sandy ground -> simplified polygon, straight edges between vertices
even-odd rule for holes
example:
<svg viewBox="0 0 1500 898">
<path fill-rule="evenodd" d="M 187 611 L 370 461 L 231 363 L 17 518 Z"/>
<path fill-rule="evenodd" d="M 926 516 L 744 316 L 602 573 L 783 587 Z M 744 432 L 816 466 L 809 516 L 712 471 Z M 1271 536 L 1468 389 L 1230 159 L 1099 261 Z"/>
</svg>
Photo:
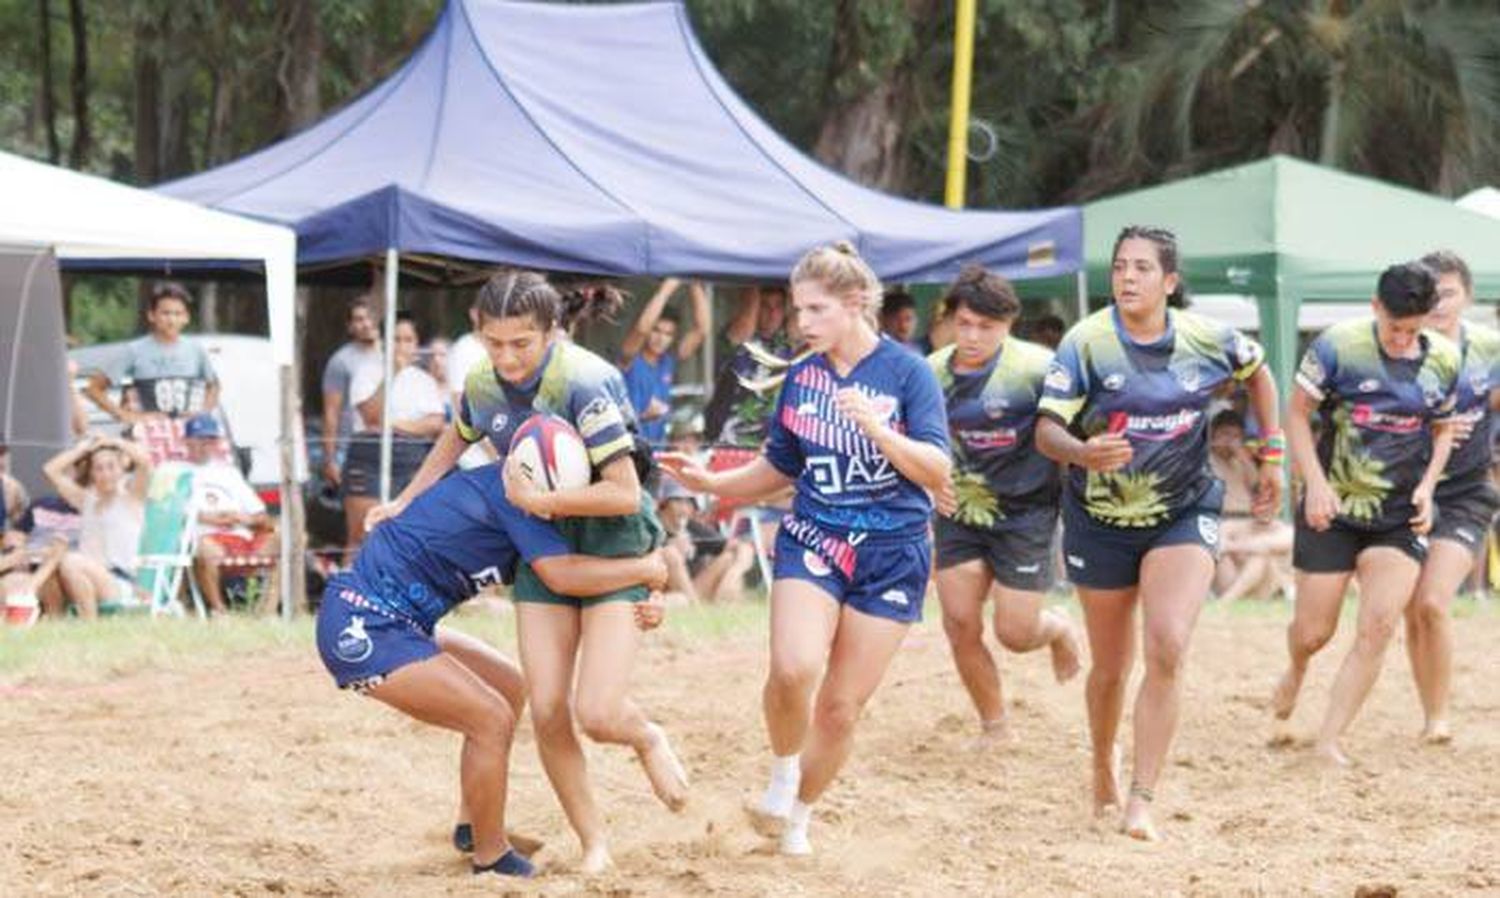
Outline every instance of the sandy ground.
<svg viewBox="0 0 1500 898">
<path fill-rule="evenodd" d="M 967 749 L 972 722 L 935 619 L 914 631 L 862 724 L 855 757 L 816 814 L 813 860 L 783 862 L 747 826 L 740 807 L 764 775 L 766 756 L 757 705 L 764 658 L 759 633 L 694 644 L 671 634 L 653 635 L 637 677 L 637 695 L 674 734 L 694 778 L 694 803 L 679 817 L 657 805 L 628 751 L 595 747 L 589 756 L 612 830 L 618 870 L 588 879 L 571 872 L 577 851 L 540 769 L 528 725 L 519 736 L 513 760 L 512 826 L 544 838 L 545 878 L 525 884 L 473 879 L 447 841 L 456 786 L 457 739 L 330 687 L 312 654 L 280 649 L 216 669 L 142 673 L 96 684 L 29 683 L 0 692 L 0 895 L 431 896 L 496 894 L 715 895 L 1465 895 L 1500 894 L 1500 621 L 1492 611 L 1459 622 L 1455 745 L 1442 749 L 1417 745 L 1418 713 L 1401 646 L 1393 647 L 1384 676 L 1346 745 L 1361 763 L 1351 771 L 1331 771 L 1310 761 L 1305 750 L 1269 749 L 1265 699 L 1282 659 L 1280 617 L 1209 614 L 1198 631 L 1190 663 L 1185 719 L 1157 803 L 1168 842 L 1147 847 L 1091 825 L 1086 810 L 1086 745 L 1081 683 L 1054 685 L 1045 655 L 1005 659 L 1006 684 L 1018 743 L 982 756 Z M 1310 731 L 1351 628 L 1346 620 L 1339 642 L 1316 661 L 1298 721 Z"/>
</svg>

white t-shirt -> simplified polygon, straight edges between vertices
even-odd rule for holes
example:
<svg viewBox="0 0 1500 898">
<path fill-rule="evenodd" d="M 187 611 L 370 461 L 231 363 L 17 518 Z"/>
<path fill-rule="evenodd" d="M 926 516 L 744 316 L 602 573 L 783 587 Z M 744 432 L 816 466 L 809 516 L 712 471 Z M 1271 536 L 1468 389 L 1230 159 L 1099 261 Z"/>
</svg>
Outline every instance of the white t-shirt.
<svg viewBox="0 0 1500 898">
<path fill-rule="evenodd" d="M 359 418 L 351 400 L 351 385 L 357 374 L 372 368 L 376 371 L 377 383 L 383 368 L 383 356 L 378 342 L 367 346 L 350 341 L 344 344 L 336 351 L 326 364 L 322 380 L 322 393 L 340 393 L 344 402 L 339 423 L 339 436 L 344 437 L 358 428 Z"/>
<path fill-rule="evenodd" d="M 261 514 L 267 511 L 264 503 L 236 468 L 228 464 L 212 463 L 194 468 L 193 481 L 193 497 L 194 507 L 198 513 L 219 513 L 229 511 L 247 515 Z M 232 534 L 248 539 L 255 534 L 249 527 L 204 525 L 203 532 Z"/>
<path fill-rule="evenodd" d="M 102 503 L 97 494 L 91 489 L 86 491 L 85 499 L 80 514 L 79 546 L 83 553 L 101 561 L 108 566 L 129 574 L 134 573 L 145 513 L 144 503 L 127 492 L 118 493 Z"/>
<path fill-rule="evenodd" d="M 447 382 L 455 394 L 453 401 L 455 410 L 459 407 L 464 386 L 468 373 L 475 367 L 488 362 L 488 357 L 483 345 L 472 331 L 460 337 L 450 345 L 447 361 Z M 459 466 L 465 470 L 492 462 L 495 457 L 488 447 L 487 441 L 481 441 L 468 447 L 459 459 Z"/>
<path fill-rule="evenodd" d="M 391 421 L 409 420 L 429 415 L 444 415 L 445 403 L 436 380 L 418 365 L 410 365 L 395 374 L 395 386 L 391 393 Z M 350 406 L 356 406 L 375 395 L 383 379 L 383 369 L 366 367 L 356 371 L 350 386 Z M 378 428 L 366 426 L 362 417 L 357 417 L 356 433 L 378 432 Z"/>
</svg>

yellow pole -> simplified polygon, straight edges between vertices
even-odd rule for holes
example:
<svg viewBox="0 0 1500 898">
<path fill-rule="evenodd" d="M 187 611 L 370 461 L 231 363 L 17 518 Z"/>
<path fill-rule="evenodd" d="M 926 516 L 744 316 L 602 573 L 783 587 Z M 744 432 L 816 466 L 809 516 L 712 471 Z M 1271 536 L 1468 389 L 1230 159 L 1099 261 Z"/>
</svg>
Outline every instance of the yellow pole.
<svg viewBox="0 0 1500 898">
<path fill-rule="evenodd" d="M 957 0 L 951 111 L 945 198 L 945 203 L 949 208 L 958 209 L 964 206 L 974 36 L 976 9 L 975 0 Z"/>
</svg>

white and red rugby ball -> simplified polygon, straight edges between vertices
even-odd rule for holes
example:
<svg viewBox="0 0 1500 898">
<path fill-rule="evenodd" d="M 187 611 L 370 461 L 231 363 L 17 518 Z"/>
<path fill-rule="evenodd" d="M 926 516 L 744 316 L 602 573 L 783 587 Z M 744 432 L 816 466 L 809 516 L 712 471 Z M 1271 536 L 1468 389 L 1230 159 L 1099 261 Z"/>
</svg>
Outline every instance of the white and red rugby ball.
<svg viewBox="0 0 1500 898">
<path fill-rule="evenodd" d="M 545 492 L 574 489 L 588 485 L 591 481 L 591 466 L 584 441 L 577 431 L 565 420 L 556 416 L 538 413 L 527 420 L 516 430 L 511 441 L 509 455 L 537 488 Z"/>
</svg>

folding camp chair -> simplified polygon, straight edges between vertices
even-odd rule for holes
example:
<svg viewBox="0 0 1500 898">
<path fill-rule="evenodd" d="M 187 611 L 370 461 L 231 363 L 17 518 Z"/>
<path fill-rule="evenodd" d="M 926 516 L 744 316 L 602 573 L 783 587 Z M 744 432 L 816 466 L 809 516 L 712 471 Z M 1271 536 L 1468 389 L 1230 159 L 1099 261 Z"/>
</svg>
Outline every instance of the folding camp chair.
<svg viewBox="0 0 1500 898">
<path fill-rule="evenodd" d="M 770 547 L 766 546 L 759 520 L 763 514 L 774 509 L 746 503 L 740 500 L 719 498 L 715 500 L 713 518 L 725 534 L 731 536 L 737 531 L 742 522 L 747 526 L 764 587 L 769 595 L 772 582 Z M 710 450 L 706 465 L 709 470 L 714 472 L 734 469 L 750 463 L 761 454 L 757 449 L 738 447 L 715 447 Z"/>
<path fill-rule="evenodd" d="M 154 468 L 146 504 L 145 521 L 137 556 L 136 583 L 145 597 L 152 616 L 182 613 L 177 600 L 181 590 L 183 573 L 192 567 L 197 535 L 197 514 L 193 499 L 193 466 L 178 462 L 168 462 Z M 206 614 L 201 598 L 193 588 L 192 593 L 194 609 L 201 618 Z"/>
</svg>

